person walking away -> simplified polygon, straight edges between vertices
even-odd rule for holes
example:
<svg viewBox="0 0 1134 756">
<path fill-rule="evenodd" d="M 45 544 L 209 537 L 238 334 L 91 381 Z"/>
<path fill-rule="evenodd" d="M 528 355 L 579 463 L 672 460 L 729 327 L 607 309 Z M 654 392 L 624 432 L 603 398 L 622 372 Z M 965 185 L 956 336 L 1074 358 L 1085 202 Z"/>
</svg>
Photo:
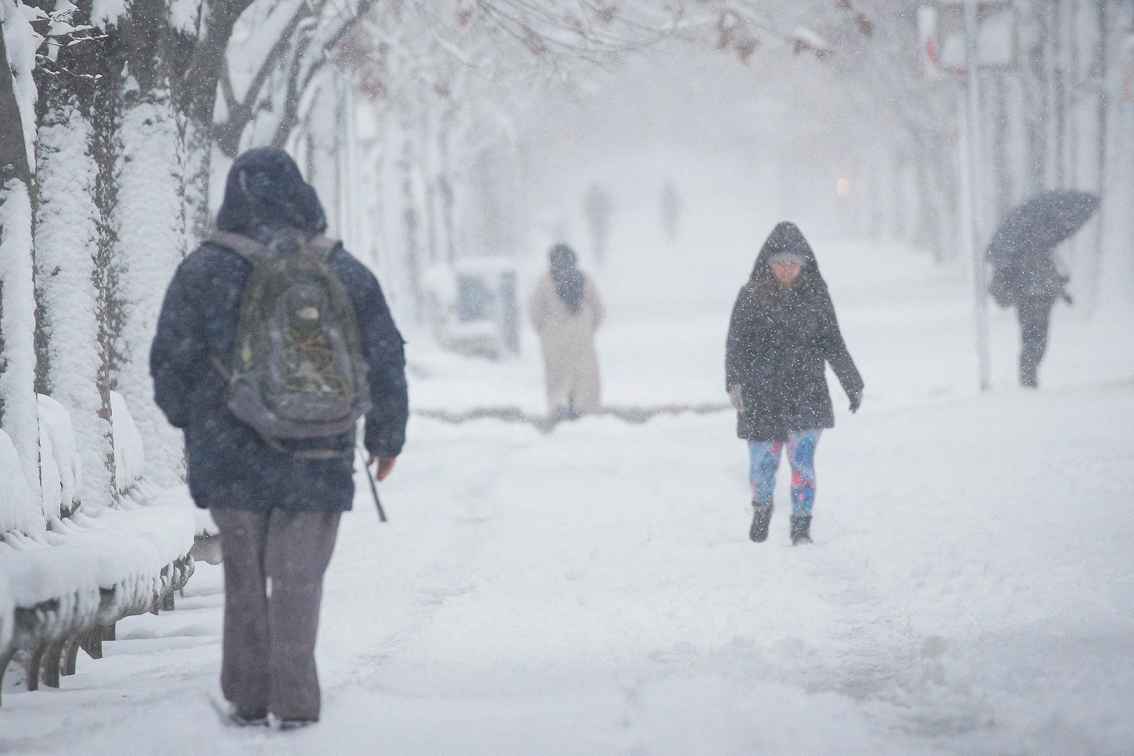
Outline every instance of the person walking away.
<svg viewBox="0 0 1134 756">
<path fill-rule="evenodd" d="M 851 412 L 857 412 L 862 402 L 864 383 L 845 344 L 838 325 L 834 306 L 814 253 L 801 231 L 791 222 L 781 222 L 773 230 L 760 251 L 750 277 L 737 296 L 730 321 L 726 349 L 726 391 L 737 413 L 737 434 L 748 443 L 753 515 L 749 536 L 756 543 L 767 539 L 772 516 L 775 478 L 785 447 L 792 472 L 791 494 L 792 510 L 790 536 L 793 544 L 811 543 L 810 530 L 816 492 L 815 453 L 822 431 L 835 425 L 825 373 L 825 364 L 830 364 L 849 398 Z"/>
<path fill-rule="evenodd" d="M 241 725 L 267 724 L 270 716 L 284 729 L 315 723 L 320 717 L 320 693 L 314 653 L 325 570 L 331 557 L 342 512 L 352 508 L 355 420 L 365 416 L 364 443 L 380 480 L 389 476 L 403 447 L 408 410 L 403 343 L 376 279 L 355 257 L 322 235 L 327 226 L 319 199 L 285 151 L 263 148 L 245 152 L 231 167 L 215 234 L 182 261 L 168 287 L 149 359 L 156 400 L 171 424 L 184 430 L 190 491 L 197 506 L 208 509 L 219 527 L 223 553 L 225 596 L 221 685 L 231 721 Z"/>
<path fill-rule="evenodd" d="M 1047 349 L 1052 312 L 1057 301 L 1061 299 L 1068 304 L 1074 304 L 1066 289 L 1070 279 L 1058 270 L 1053 250 L 1043 254 L 1021 255 L 1011 266 L 997 269 L 990 284 L 990 292 L 1000 306 L 1016 306 L 1020 332 L 1020 347 L 1018 373 L 1020 386 L 1027 388 L 1038 388 L 1038 369 Z"/>
<path fill-rule="evenodd" d="M 594 337 L 605 316 L 604 306 L 591 278 L 578 269 L 576 253 L 567 244 L 556 244 L 549 252 L 550 269 L 537 286 L 531 298 L 529 309 L 530 320 L 539 337 L 544 360 L 546 389 L 549 412 L 553 419 L 572 419 L 599 409 L 601 405 L 601 384 Z"/>
</svg>

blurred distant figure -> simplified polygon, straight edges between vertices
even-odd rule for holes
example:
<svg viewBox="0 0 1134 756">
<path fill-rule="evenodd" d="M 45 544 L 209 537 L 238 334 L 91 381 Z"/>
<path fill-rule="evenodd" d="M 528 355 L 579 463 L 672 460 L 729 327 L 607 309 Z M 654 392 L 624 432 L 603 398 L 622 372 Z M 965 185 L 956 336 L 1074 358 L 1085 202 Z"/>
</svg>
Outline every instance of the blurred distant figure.
<svg viewBox="0 0 1134 756">
<path fill-rule="evenodd" d="M 557 244 L 549 251 L 550 270 L 541 280 L 530 300 L 530 320 L 540 338 L 545 367 L 545 380 L 549 412 L 554 419 L 573 419 L 585 413 L 596 411 L 601 405 L 600 378 L 594 336 L 604 317 L 604 308 L 594 282 L 578 268 L 576 253 L 567 244 Z"/>
<path fill-rule="evenodd" d="M 808 242 L 794 223 L 783 222 L 776 226 L 762 248 L 748 282 L 740 289 L 731 318 L 726 349 L 726 390 L 738 416 L 738 436 L 749 444 L 753 515 L 749 536 L 754 543 L 766 541 L 772 515 L 775 479 L 785 445 L 792 472 L 791 543 L 811 543 L 810 527 L 816 490 L 815 451 L 822 431 L 835 425 L 824 369 L 830 363 L 850 401 L 850 411 L 856 413 L 861 404 L 864 384 L 841 335 L 831 297 Z"/>
<path fill-rule="evenodd" d="M 668 179 L 662 189 L 660 205 L 662 226 L 670 242 L 676 241 L 679 231 L 683 205 L 680 195 L 673 181 Z"/>
<path fill-rule="evenodd" d="M 1001 306 L 1015 306 L 1021 334 L 1021 347 L 1019 357 L 1019 380 L 1021 387 L 1038 388 L 1038 368 L 1046 352 L 1052 311 L 1058 299 L 1072 305 L 1073 300 L 1066 290 L 1070 278 L 1059 271 L 1051 253 L 1018 257 L 1012 267 L 999 267 L 994 272 L 989 291 Z"/>
<path fill-rule="evenodd" d="M 607 258 L 607 251 L 612 224 L 614 209 L 614 203 L 609 193 L 600 184 L 591 184 L 583 200 L 583 208 L 591 239 L 592 248 L 595 258 L 600 265 L 604 264 Z"/>
<path fill-rule="evenodd" d="M 1051 315 L 1056 300 L 1072 301 L 1065 288 L 1070 279 L 1059 272 L 1054 255 L 1055 248 L 1078 231 L 1098 209 L 1102 200 L 1097 194 L 1073 190 L 1053 190 L 1039 193 L 1007 213 L 989 244 L 985 255 L 994 268 L 988 291 L 1000 307 L 1016 307 L 1021 331 L 1021 349 L 1019 359 L 1019 381 L 1023 387 L 1038 388 L 1038 367 L 1046 351 Z"/>
</svg>

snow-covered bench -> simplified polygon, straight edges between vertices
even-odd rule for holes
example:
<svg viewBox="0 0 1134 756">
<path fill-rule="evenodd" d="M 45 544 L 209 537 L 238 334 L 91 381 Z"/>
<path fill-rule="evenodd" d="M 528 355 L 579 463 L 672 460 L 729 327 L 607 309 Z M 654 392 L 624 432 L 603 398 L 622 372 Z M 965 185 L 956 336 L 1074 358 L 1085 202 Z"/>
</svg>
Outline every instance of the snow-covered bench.
<svg viewBox="0 0 1134 756">
<path fill-rule="evenodd" d="M 173 596 L 191 577 L 194 565 L 189 556 L 197 523 L 183 489 L 155 490 L 141 475 L 144 457 L 138 432 L 122 398 L 112 394 L 116 505 L 90 510 L 74 505 L 82 481 L 66 409 L 46 397 L 40 397 L 42 503 L 38 507 L 23 477 L 21 463 L 9 438 L 0 430 L 0 475 L 13 482 L 11 496 L 0 520 L 0 683 L 11 659 L 19 650 L 27 655 L 27 688 L 34 691 L 40 682 L 57 688 L 61 675 L 74 674 L 78 648 L 99 659 L 103 640 L 113 639 L 114 623 L 127 616 L 173 608 Z"/>
</svg>

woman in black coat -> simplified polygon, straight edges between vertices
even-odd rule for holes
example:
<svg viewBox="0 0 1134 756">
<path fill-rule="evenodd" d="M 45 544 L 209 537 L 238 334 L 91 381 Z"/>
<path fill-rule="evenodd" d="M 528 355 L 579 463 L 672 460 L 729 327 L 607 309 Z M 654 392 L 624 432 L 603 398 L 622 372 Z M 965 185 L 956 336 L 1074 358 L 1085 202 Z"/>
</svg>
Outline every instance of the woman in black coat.
<svg viewBox="0 0 1134 756">
<path fill-rule="evenodd" d="M 730 321 L 726 358 L 726 389 L 738 415 L 738 436 L 749 443 L 754 515 L 749 537 L 758 543 L 766 540 L 773 509 L 774 480 L 785 444 L 792 471 L 792 501 L 791 536 L 793 544 L 810 542 L 810 525 L 815 494 L 814 453 L 822 431 L 835 425 L 824 368 L 829 362 L 849 398 L 852 413 L 861 405 L 864 384 L 842 338 L 831 298 L 811 247 L 795 224 L 784 221 L 775 227 L 760 252 L 750 278 L 739 292 Z"/>
</svg>

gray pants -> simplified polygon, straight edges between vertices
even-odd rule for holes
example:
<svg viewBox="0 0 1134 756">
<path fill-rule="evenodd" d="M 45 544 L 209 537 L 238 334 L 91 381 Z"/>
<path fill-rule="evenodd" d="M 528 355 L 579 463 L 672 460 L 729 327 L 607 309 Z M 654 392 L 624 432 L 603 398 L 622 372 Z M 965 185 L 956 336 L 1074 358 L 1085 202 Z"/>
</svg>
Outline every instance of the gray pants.
<svg viewBox="0 0 1134 756">
<path fill-rule="evenodd" d="M 245 712 L 270 711 L 281 719 L 318 720 L 320 711 L 320 693 L 314 654 L 322 592 L 322 579 L 334 548 L 341 513 L 272 511 L 256 512 L 214 508 L 210 511 L 220 530 L 224 567 L 225 601 L 221 684 L 224 697 Z"/>
</svg>

